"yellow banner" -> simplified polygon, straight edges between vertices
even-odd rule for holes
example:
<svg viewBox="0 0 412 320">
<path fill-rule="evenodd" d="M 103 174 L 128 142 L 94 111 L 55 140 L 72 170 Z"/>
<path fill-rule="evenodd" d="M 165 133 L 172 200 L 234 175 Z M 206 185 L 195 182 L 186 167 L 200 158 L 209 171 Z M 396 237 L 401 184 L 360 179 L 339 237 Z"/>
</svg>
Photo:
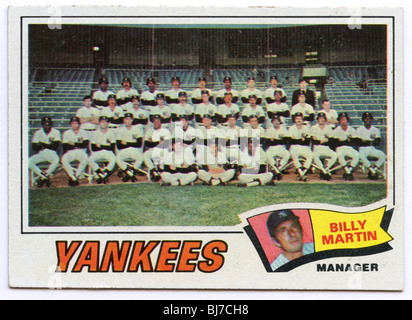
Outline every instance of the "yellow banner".
<svg viewBox="0 0 412 320">
<path fill-rule="evenodd" d="M 380 227 L 383 217 L 385 213 L 386 207 L 378 209 L 362 213 L 347 213 L 323 210 L 309 210 L 310 215 L 312 222 L 315 250 L 317 252 L 339 249 L 357 249 L 370 247 L 388 242 L 394 239 Z"/>
</svg>

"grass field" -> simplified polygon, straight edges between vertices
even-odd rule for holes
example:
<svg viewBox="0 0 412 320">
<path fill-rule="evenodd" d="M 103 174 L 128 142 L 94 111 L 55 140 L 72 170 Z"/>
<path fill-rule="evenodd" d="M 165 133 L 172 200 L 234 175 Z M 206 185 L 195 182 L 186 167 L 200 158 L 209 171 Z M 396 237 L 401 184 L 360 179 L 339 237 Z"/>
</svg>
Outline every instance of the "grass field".
<svg viewBox="0 0 412 320">
<path fill-rule="evenodd" d="M 222 226 L 235 225 L 240 222 L 238 215 L 246 211 L 259 207 L 277 204 L 297 202 L 324 203 L 349 207 L 357 207 L 373 203 L 385 198 L 387 191 L 385 183 L 326 184 L 320 183 L 307 184 L 297 183 L 283 183 L 276 186 L 265 186 L 250 188 L 240 188 L 233 185 L 210 187 L 199 185 L 180 187 L 162 187 L 158 184 L 152 183 L 139 183 L 135 184 L 122 184 L 98 186 L 82 186 L 71 188 L 31 189 L 29 193 L 29 226 Z"/>
</svg>

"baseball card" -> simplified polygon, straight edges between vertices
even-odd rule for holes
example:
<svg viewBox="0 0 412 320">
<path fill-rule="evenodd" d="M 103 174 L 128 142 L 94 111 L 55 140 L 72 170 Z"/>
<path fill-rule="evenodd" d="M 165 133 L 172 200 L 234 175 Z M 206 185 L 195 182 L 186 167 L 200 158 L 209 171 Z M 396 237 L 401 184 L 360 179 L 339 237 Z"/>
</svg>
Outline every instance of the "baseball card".
<svg viewBox="0 0 412 320">
<path fill-rule="evenodd" d="M 403 8 L 331 8 L 298 10 L 291 8 L 178 8 L 81 6 L 53 7 L 9 7 L 8 14 L 9 112 L 8 116 L 9 204 L 9 288 L 59 289 L 248 290 L 304 290 L 401 292 L 404 288 L 403 109 Z"/>
</svg>

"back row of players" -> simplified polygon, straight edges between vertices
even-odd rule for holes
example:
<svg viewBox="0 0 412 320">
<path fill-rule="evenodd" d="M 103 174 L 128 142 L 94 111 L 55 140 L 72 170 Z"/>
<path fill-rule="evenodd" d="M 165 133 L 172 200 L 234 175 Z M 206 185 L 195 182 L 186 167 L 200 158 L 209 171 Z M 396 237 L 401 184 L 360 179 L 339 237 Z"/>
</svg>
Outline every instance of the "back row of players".
<svg viewBox="0 0 412 320">
<path fill-rule="evenodd" d="M 33 137 L 33 150 L 38 152 L 30 158 L 29 166 L 40 178 L 37 186 L 50 185 L 50 178 L 60 161 L 56 151 L 62 141 L 63 147 L 62 165 L 69 177 L 69 186 L 78 185 L 81 177 L 87 175 L 84 171 L 89 163 L 98 183 L 106 182 L 117 164 L 124 177 L 122 181 L 136 180 L 136 175 L 144 172 L 141 167 L 144 162 L 152 180 L 162 179 L 164 184 L 183 185 L 193 183 L 198 178 L 209 185 L 224 184 L 236 178 L 240 180 L 240 186 L 264 185 L 281 178 L 284 171 L 292 164 L 296 168 L 299 180 L 306 181 L 309 170 L 313 167 L 318 169 L 322 179 L 331 180 L 331 170 L 344 168 L 344 179 L 353 181 L 353 173 L 361 160 L 367 169 L 369 178 L 376 179 L 386 159 L 385 154 L 376 148 L 380 143 L 380 131 L 372 125 L 373 116 L 368 112 L 363 115 L 364 125 L 356 130 L 349 125 L 349 116 L 344 113 L 338 115 L 331 109 L 329 101 L 324 101 L 322 110 L 316 115 L 312 105 L 306 103 L 306 92 L 301 88 L 297 94 L 298 102 L 290 109 L 285 102 L 284 90 L 273 88 L 272 102 L 267 105 L 266 114 L 259 105 L 260 99 L 254 92 L 249 95 L 242 113 L 234 101 L 235 96 L 226 86 L 222 102 L 217 108 L 211 102 L 211 92 L 200 85 L 200 98 L 195 108 L 187 103 L 188 96 L 185 91 L 176 92 L 177 100 L 171 100 L 163 93 L 156 93 L 153 100 L 147 98 L 148 93 L 144 92 L 141 97 L 135 92 L 128 93 L 131 89 L 130 79 L 123 79 L 123 91 L 107 96 L 106 107 L 98 94 L 84 97 L 84 105 L 70 121 L 71 128 L 63 133 L 63 141 L 58 130 L 52 128 L 52 120 L 48 117 L 42 119 L 43 129 L 38 130 Z M 287 129 L 283 121 L 289 116 L 295 124 Z M 37 164 L 48 161 L 50 165 L 44 173 Z M 150 89 L 156 82 L 150 78 L 147 82 Z M 102 162 L 109 163 L 104 169 L 98 165 Z M 74 161 L 80 162 L 76 169 L 72 165 Z M 243 120 L 242 128 L 237 125 L 239 119 Z M 108 84 L 103 78 L 100 85 Z M 372 166 L 370 158 L 377 160 Z M 191 99 L 197 99 L 194 91 Z M 175 77 L 172 82 L 181 82 Z M 201 78 L 198 83 L 206 82 Z M 219 102 L 219 93 L 215 100 Z M 93 100 L 97 108 L 92 106 Z M 317 124 L 313 124 L 316 116 Z M 228 78 L 225 83 L 232 81 Z M 339 165 L 334 167 L 338 160 Z"/>
</svg>

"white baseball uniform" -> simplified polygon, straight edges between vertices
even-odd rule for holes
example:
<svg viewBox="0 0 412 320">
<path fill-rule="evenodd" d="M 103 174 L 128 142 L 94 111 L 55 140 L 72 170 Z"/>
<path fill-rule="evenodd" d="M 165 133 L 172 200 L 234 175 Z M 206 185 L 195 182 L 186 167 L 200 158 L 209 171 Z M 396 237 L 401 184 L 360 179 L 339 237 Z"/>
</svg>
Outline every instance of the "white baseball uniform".
<svg viewBox="0 0 412 320">
<path fill-rule="evenodd" d="M 196 106 L 195 111 L 195 127 L 203 126 L 202 121 L 203 117 L 207 114 L 211 116 L 212 117 L 212 121 L 214 121 L 216 116 L 217 108 L 214 104 L 210 103 L 201 103 Z"/>
<path fill-rule="evenodd" d="M 306 169 L 310 169 L 313 159 L 313 154 L 310 147 L 306 142 L 310 141 L 310 129 L 307 125 L 303 125 L 300 129 L 296 124 L 289 128 L 288 133 L 289 138 L 290 136 L 291 142 L 290 152 L 295 168 L 297 169 L 301 167 L 300 158 L 304 158 L 304 163 L 303 167 Z"/>
<path fill-rule="evenodd" d="M 108 90 L 104 92 L 100 90 L 93 92 L 92 99 L 96 105 L 96 106 L 99 110 L 103 109 L 103 107 L 107 106 L 108 96 L 110 95 L 114 95 L 116 94 L 112 91 Z"/>
<path fill-rule="evenodd" d="M 100 113 L 99 109 L 92 107 L 87 108 L 89 107 L 84 106 L 84 107 L 79 108 L 76 113 L 76 116 L 80 118 L 80 120 L 88 118 L 97 118 L 97 121 L 100 115 Z M 92 123 L 88 121 L 86 122 L 82 122 L 81 125 L 81 129 L 87 130 L 88 131 L 92 131 L 96 130 L 99 126 L 98 124 Z"/>
<path fill-rule="evenodd" d="M 90 139 L 91 149 L 91 154 L 89 157 L 89 164 L 94 172 L 99 169 L 99 162 L 108 162 L 107 169 L 111 172 L 114 168 L 116 164 L 116 157 L 114 152 L 116 141 L 115 131 L 113 129 L 109 129 L 105 130 L 105 132 L 99 129 L 91 133 Z"/>
<path fill-rule="evenodd" d="M 88 163 L 88 156 L 87 152 L 89 145 L 89 137 L 90 133 L 82 129 L 81 129 L 76 133 L 73 129 L 69 129 L 63 133 L 63 147 L 68 149 L 61 158 L 61 162 L 64 169 L 68 175 L 72 180 L 76 180 L 81 177 L 85 170 Z M 71 165 L 75 161 L 79 162 L 76 171 L 72 165 Z"/>
<path fill-rule="evenodd" d="M 164 158 L 169 151 L 170 153 L 171 141 L 171 134 L 169 130 L 162 127 L 158 129 L 151 127 L 146 131 L 145 136 L 145 147 L 149 148 L 144 152 L 143 157 L 144 163 L 149 170 L 153 170 L 155 167 L 160 165 L 164 163 Z"/>
<path fill-rule="evenodd" d="M 112 109 L 110 106 L 103 108 L 100 113 L 100 116 L 105 116 L 108 118 L 109 122 L 109 128 L 117 128 L 123 123 L 124 113 L 123 109 L 121 107 L 117 106 L 116 107 Z"/>
<path fill-rule="evenodd" d="M 248 150 L 241 151 L 240 156 L 239 163 L 241 166 L 241 172 L 239 176 L 240 183 L 247 184 L 252 182 L 259 181 L 259 185 L 264 185 L 268 183 L 272 180 L 273 176 L 272 172 L 267 172 L 267 158 L 266 154 L 262 148 L 258 146 L 259 147 L 254 148 L 253 153 L 249 154 Z"/>
<path fill-rule="evenodd" d="M 195 158 L 192 149 L 188 147 L 183 147 L 172 151 L 167 153 L 164 158 L 164 164 L 165 170 L 161 174 L 162 179 L 165 183 L 169 183 L 174 186 L 181 185 L 187 185 L 192 183 L 197 179 L 197 175 L 192 166 L 193 166 L 195 162 Z"/>
<path fill-rule="evenodd" d="M 253 107 L 251 105 L 247 105 L 243 110 L 242 113 L 242 119 L 244 123 L 243 127 L 246 128 L 250 127 L 249 120 L 250 116 L 255 115 L 258 119 L 259 124 L 263 124 L 266 118 L 266 114 L 262 107 L 258 105 L 257 105 Z"/>
<path fill-rule="evenodd" d="M 163 93 L 163 92 L 156 90 L 154 92 L 150 92 L 149 90 L 145 91 L 144 91 L 141 96 L 141 101 L 144 109 L 149 112 L 157 105 L 156 96 L 161 93 Z"/>
<path fill-rule="evenodd" d="M 288 131 L 283 125 L 278 128 L 273 127 L 266 129 L 265 133 L 265 137 L 267 145 L 269 146 L 266 152 L 269 166 L 277 167 L 281 171 L 287 165 L 289 161 L 291 156 L 289 152 L 286 147 L 286 140 L 288 137 Z M 278 158 L 280 159 L 280 163 L 279 168 L 276 164 L 276 159 Z"/>
<path fill-rule="evenodd" d="M 119 168 L 124 171 L 127 169 L 127 161 L 132 161 L 133 169 L 139 169 L 143 161 L 143 157 L 142 146 L 144 134 L 142 128 L 138 126 L 129 126 L 131 127 L 122 126 L 116 130 L 117 148 L 116 157 L 116 161 Z"/>
<path fill-rule="evenodd" d="M 367 168 L 371 167 L 370 158 L 377 158 L 376 165 L 379 168 L 383 166 L 386 160 L 386 156 L 384 152 L 376 148 L 373 144 L 374 141 L 381 138 L 381 134 L 379 129 L 375 126 L 371 126 L 368 130 L 365 126 L 362 126 L 357 128 L 356 134 L 359 139 L 361 139 L 361 145 L 359 148 L 359 155 L 362 162 Z"/>
<path fill-rule="evenodd" d="M 351 140 L 357 138 L 356 130 L 352 126 L 348 126 L 347 130 L 343 130 L 339 125 L 333 132 L 333 138 L 338 140 L 338 146 L 336 149 L 336 151 L 340 165 L 346 166 L 346 158 L 349 158 L 351 160 L 350 164 L 354 169 L 359 163 L 360 157 L 358 152 L 353 148 Z"/>
<path fill-rule="evenodd" d="M 118 102 L 120 107 L 125 111 L 133 107 L 133 102 L 132 104 L 131 98 L 134 96 L 138 96 L 140 97 L 138 92 L 136 89 L 130 88 L 127 92 L 124 88 L 116 92 L 116 98 L 121 101 L 124 101 L 124 103 Z"/>
<path fill-rule="evenodd" d="M 229 104 L 231 105 L 222 104 L 217 107 L 216 114 L 217 121 L 218 121 L 220 126 L 228 126 L 228 115 L 232 115 L 236 117 L 236 119 L 239 119 L 241 113 L 238 105 L 233 103 Z"/>
<path fill-rule="evenodd" d="M 318 168 L 320 168 L 323 172 L 328 171 L 333 167 L 336 162 L 338 157 L 336 153 L 330 149 L 329 144 L 329 140 L 333 135 L 333 130 L 330 125 L 326 125 L 322 128 L 319 124 L 317 124 L 311 127 L 310 132 L 312 138 L 313 152 L 313 156 L 314 162 Z M 326 169 L 321 159 L 327 159 Z"/>
<path fill-rule="evenodd" d="M 230 164 L 225 152 L 218 151 L 217 154 L 210 149 L 208 149 L 204 158 L 201 162 L 198 163 L 201 167 L 198 172 L 199 179 L 206 183 L 210 183 L 215 184 L 211 181 L 214 179 L 219 180 L 224 183 L 228 182 L 233 179 L 236 172 L 234 168 Z M 224 169 L 221 171 L 212 171 L 218 168 Z"/>
<path fill-rule="evenodd" d="M 153 107 L 150 113 L 150 118 L 152 121 L 152 116 L 157 115 L 159 115 L 161 118 L 162 127 L 166 129 L 170 129 L 171 119 L 171 109 L 169 106 L 165 105 L 158 105 L 154 107 Z"/>
</svg>

